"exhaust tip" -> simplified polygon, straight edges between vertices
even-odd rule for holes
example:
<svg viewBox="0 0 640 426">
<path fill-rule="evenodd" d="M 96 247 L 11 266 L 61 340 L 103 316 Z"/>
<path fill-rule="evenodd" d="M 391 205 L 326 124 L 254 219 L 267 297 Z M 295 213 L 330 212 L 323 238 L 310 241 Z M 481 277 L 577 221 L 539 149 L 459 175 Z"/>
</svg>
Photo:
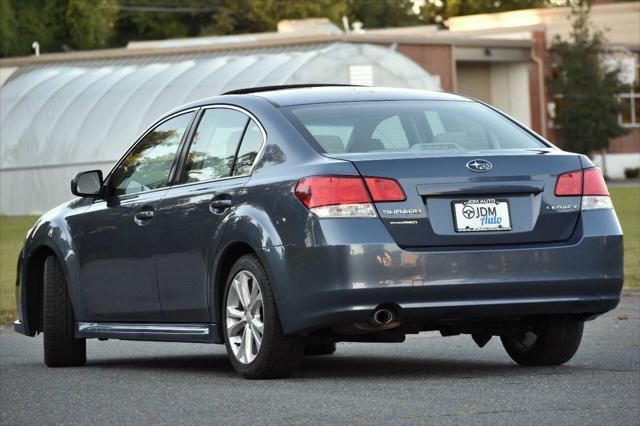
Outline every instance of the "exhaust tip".
<svg viewBox="0 0 640 426">
<path fill-rule="evenodd" d="M 389 324 L 395 320 L 395 313 L 388 309 L 381 308 L 376 310 L 373 315 L 372 319 L 373 325 L 383 326 Z"/>
</svg>

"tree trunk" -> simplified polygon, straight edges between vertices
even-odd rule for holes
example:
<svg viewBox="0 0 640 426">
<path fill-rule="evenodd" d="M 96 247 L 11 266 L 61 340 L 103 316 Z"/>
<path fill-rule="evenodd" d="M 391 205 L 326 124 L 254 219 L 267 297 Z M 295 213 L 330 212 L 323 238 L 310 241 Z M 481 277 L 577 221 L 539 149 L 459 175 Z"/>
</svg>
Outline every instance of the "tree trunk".
<svg viewBox="0 0 640 426">
<path fill-rule="evenodd" d="M 606 149 L 602 149 L 601 152 L 601 159 L 602 157 L 601 164 L 601 169 L 602 173 L 606 180 L 607 179 L 608 179 L 607 167 L 606 160 L 606 155 L 607 153 Z"/>
</svg>

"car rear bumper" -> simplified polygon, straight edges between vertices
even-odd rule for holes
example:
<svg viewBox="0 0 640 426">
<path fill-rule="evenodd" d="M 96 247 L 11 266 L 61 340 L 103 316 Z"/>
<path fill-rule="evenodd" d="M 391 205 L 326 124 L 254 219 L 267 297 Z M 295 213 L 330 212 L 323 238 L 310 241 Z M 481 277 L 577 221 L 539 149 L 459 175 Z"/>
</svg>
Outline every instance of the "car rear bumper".
<svg viewBox="0 0 640 426">
<path fill-rule="evenodd" d="M 491 318 L 517 318 L 530 315 L 580 313 L 586 316 L 604 313 L 614 308 L 618 303 L 623 283 L 623 238 L 615 213 L 610 210 L 584 212 L 572 241 L 551 244 L 465 247 L 442 249 L 404 250 L 394 243 L 379 220 L 321 220 L 307 239 L 308 244 L 269 248 L 262 251 L 276 284 L 274 289 L 284 330 L 289 334 L 368 320 L 378 305 L 389 304 L 397 306 L 400 320 L 414 320 L 429 323 L 481 320 Z M 363 236 L 358 244 L 349 243 L 346 239 L 354 234 Z"/>
</svg>

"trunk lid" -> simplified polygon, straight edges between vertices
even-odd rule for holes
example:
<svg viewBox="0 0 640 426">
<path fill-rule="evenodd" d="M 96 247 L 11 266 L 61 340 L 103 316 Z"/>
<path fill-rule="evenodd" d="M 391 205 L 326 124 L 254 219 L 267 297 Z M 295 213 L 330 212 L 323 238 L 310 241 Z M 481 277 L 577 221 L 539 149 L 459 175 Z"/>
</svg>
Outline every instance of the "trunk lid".
<svg viewBox="0 0 640 426">
<path fill-rule="evenodd" d="M 400 247 L 464 246 L 539 243 L 563 241 L 571 238 L 579 217 L 581 197 L 555 197 L 555 181 L 560 174 L 581 169 L 580 156 L 552 149 L 543 149 L 473 152 L 455 156 L 447 155 L 413 156 L 403 153 L 331 154 L 332 157 L 351 161 L 363 176 L 395 178 L 400 184 L 408 197 L 404 202 L 377 203 L 376 207 L 382 221 Z M 472 231 L 483 227 L 465 228 L 462 209 L 468 206 L 498 206 L 503 217 L 508 208 L 508 219 L 501 218 L 508 230 L 488 230 Z M 476 165 L 490 163 L 491 169 L 479 172 L 470 170 L 466 164 L 478 160 Z M 480 217 L 480 209 L 477 220 L 487 220 Z"/>
</svg>

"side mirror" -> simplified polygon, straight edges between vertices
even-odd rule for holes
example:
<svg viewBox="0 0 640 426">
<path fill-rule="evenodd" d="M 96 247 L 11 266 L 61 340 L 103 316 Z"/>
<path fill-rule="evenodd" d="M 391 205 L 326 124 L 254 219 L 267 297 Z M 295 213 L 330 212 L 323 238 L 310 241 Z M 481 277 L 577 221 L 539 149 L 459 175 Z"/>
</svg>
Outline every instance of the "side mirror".
<svg viewBox="0 0 640 426">
<path fill-rule="evenodd" d="M 71 180 L 71 192 L 75 195 L 82 197 L 94 197 L 99 195 L 102 189 L 103 183 L 103 178 L 101 170 L 91 170 L 93 171 L 80 172 Z"/>
</svg>

